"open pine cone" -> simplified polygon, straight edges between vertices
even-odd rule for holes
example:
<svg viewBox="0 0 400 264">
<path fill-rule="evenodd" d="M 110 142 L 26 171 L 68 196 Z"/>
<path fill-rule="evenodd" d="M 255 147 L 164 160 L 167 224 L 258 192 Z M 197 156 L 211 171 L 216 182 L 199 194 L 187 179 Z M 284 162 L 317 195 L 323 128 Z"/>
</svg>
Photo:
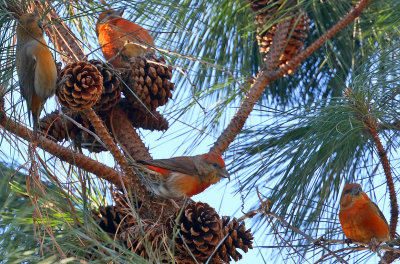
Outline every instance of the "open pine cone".
<svg viewBox="0 0 400 264">
<path fill-rule="evenodd" d="M 119 207 L 113 206 L 101 206 L 96 210 L 92 210 L 92 216 L 94 219 L 103 230 L 108 233 L 112 236 L 117 232 L 117 230 L 121 231 L 121 227 L 122 219 L 124 219 L 125 215 L 125 214 Z"/>
<path fill-rule="evenodd" d="M 154 260 L 151 258 L 155 258 L 158 260 L 167 258 L 166 251 L 164 247 L 168 245 L 164 240 L 167 237 L 161 225 L 147 225 L 145 224 L 140 227 L 137 225 L 132 226 L 123 230 L 122 231 L 119 237 L 124 242 L 127 249 L 148 260 Z M 152 254 L 148 254 L 148 250 L 152 250 Z"/>
<path fill-rule="evenodd" d="M 80 61 L 82 62 L 76 62 L 66 65 L 64 69 L 60 73 L 58 77 L 56 94 L 60 103 L 65 107 L 74 111 L 81 111 L 92 107 L 99 99 L 101 95 L 103 87 L 102 75 L 97 69 L 97 68 L 88 62 Z"/>
<path fill-rule="evenodd" d="M 130 59 L 130 66 L 123 75 L 123 79 L 129 86 L 122 89 L 125 96 L 135 109 L 153 110 L 160 106 L 165 105 L 169 98 L 173 98 L 171 92 L 174 88 L 174 84 L 170 82 L 172 75 L 172 67 L 165 66 L 165 61 L 163 57 L 157 58 L 155 54 L 151 53 L 147 53 L 147 54 Z"/>
<path fill-rule="evenodd" d="M 296 1 L 274 0 L 255 0 L 257 1 L 247 0 L 250 4 L 250 7 L 255 14 L 256 18 L 254 23 L 257 25 L 257 39 L 260 50 L 260 52 L 264 54 L 264 60 L 266 60 L 274 38 L 278 24 L 274 24 L 270 28 L 266 29 L 265 25 L 268 24 L 268 20 L 272 18 L 278 9 L 282 8 L 286 9 L 296 5 Z M 299 8 L 298 10 L 287 14 L 287 16 L 291 16 L 289 29 L 286 38 L 289 39 L 279 60 L 279 67 L 283 67 L 301 51 L 307 36 L 309 21 L 307 14 L 302 11 Z M 294 69 L 289 69 L 288 72 L 290 74 L 294 72 Z"/>
<path fill-rule="evenodd" d="M 236 218 L 233 218 L 230 222 L 230 216 L 222 216 L 222 234 L 225 239 L 218 249 L 215 257 L 219 260 L 223 260 L 224 263 L 229 263 L 231 259 L 237 261 L 243 257 L 236 249 L 240 249 L 247 253 L 249 248 L 252 249 L 252 243 L 253 237 L 251 233 L 251 229 L 246 230 L 244 222 L 238 222 Z"/>
<path fill-rule="evenodd" d="M 61 113 L 57 110 L 41 118 L 39 125 L 40 129 L 44 134 L 57 141 L 61 142 L 69 138 L 73 140 L 76 146 L 88 149 L 91 152 L 97 153 L 103 151 L 108 150 L 102 145 L 88 132 L 83 130 L 70 120 L 63 117 Z M 86 116 L 79 113 L 73 112 L 67 109 L 64 109 L 63 112 L 73 119 L 83 127 L 89 131 L 94 133 L 94 129 L 90 122 Z"/>
<path fill-rule="evenodd" d="M 109 64 L 98 60 L 90 60 L 89 62 L 95 66 L 101 74 L 103 78 L 103 89 L 101 97 L 93 107 L 94 110 L 103 112 L 108 111 L 121 100 L 122 85 L 120 79 L 119 73 Z"/>
<path fill-rule="evenodd" d="M 75 125 L 69 120 L 63 117 L 61 113 L 57 110 L 56 110 L 40 119 L 39 125 L 39 129 L 43 132 L 43 134 L 47 135 L 59 142 L 61 142 L 72 136 L 75 132 Z"/>
<path fill-rule="evenodd" d="M 175 241 L 177 263 L 195 263 L 192 257 L 192 254 L 199 263 L 204 262 L 209 258 L 222 238 L 221 227 L 222 229 L 221 220 L 217 212 L 206 203 L 197 202 L 189 204 L 186 206 L 177 227 L 180 231 Z M 187 251 L 190 250 L 191 254 Z"/>
<path fill-rule="evenodd" d="M 156 130 L 160 131 L 167 130 L 169 126 L 168 122 L 160 113 L 155 110 L 151 112 L 143 109 L 135 109 L 131 107 L 131 103 L 126 99 L 122 99 L 119 104 L 119 105 L 124 111 L 127 115 L 128 118 L 134 127 L 147 129 L 152 131 Z"/>
</svg>

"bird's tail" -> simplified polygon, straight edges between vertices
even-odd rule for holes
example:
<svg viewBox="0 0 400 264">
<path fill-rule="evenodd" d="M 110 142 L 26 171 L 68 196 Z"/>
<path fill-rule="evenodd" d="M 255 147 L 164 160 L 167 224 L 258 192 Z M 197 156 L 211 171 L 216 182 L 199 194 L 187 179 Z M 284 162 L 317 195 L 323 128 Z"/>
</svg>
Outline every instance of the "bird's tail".
<svg viewBox="0 0 400 264">
<path fill-rule="evenodd" d="M 39 111 L 35 113 L 33 112 L 32 111 L 33 126 L 33 130 L 34 138 L 37 139 L 37 135 L 39 123 L 39 119 L 40 113 Z"/>
<path fill-rule="evenodd" d="M 33 124 L 33 130 L 35 139 L 37 139 L 37 134 L 39 126 L 39 118 L 42 110 L 44 106 L 44 102 L 43 101 L 40 97 L 35 94 L 34 94 L 32 98 L 31 110 L 32 114 Z"/>
</svg>

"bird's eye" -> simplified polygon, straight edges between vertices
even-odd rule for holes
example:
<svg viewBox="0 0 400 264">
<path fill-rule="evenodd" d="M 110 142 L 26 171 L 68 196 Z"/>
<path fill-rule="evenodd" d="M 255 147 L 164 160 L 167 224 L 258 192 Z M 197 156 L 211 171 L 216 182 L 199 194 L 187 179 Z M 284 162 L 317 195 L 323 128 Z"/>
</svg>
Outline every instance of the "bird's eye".
<svg viewBox="0 0 400 264">
<path fill-rule="evenodd" d="M 215 167 L 218 167 L 218 164 L 217 163 L 213 163 L 214 168 Z"/>
<path fill-rule="evenodd" d="M 351 189 L 349 189 L 345 191 L 345 195 L 346 194 L 351 192 Z"/>
<path fill-rule="evenodd" d="M 37 21 L 39 22 L 37 23 L 40 29 L 43 31 L 43 25 L 41 21 Z"/>
</svg>

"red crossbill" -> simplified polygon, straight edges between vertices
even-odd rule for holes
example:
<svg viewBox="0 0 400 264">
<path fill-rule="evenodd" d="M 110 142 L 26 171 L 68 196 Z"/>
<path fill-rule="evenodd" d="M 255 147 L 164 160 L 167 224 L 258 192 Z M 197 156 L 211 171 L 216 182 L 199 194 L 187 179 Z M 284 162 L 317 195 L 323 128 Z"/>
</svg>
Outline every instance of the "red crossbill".
<svg viewBox="0 0 400 264">
<path fill-rule="evenodd" d="M 125 9 L 121 9 L 119 10 L 111 10 L 103 11 L 100 15 L 96 25 L 96 31 L 101 49 L 106 60 L 108 60 L 113 66 L 119 68 L 129 66 L 129 58 L 141 55 L 149 51 L 153 52 L 155 51 L 147 49 L 147 47 L 154 47 L 154 41 L 148 31 L 136 24 L 121 17 Z"/>
<path fill-rule="evenodd" d="M 345 185 L 341 195 L 339 218 L 343 231 L 346 237 L 356 242 L 368 243 L 373 251 L 381 243 L 390 240 L 389 227 L 387 222 L 383 214 L 374 202 L 373 203 L 364 191 L 363 193 L 361 186 L 355 183 Z"/>
<path fill-rule="evenodd" d="M 45 103 L 48 98 L 55 94 L 56 87 L 57 69 L 52 55 L 43 37 L 43 30 L 41 24 L 36 15 L 27 13 L 21 16 L 17 25 L 17 38 L 16 61 L 16 67 L 22 96 L 27 101 L 28 110 L 32 115 L 35 139 L 37 137 L 38 121 L 42 110 Z"/>
<path fill-rule="evenodd" d="M 224 161 L 221 156 L 215 153 L 207 153 L 202 155 L 192 156 L 176 157 L 168 159 L 162 159 L 147 161 L 138 161 L 146 166 L 155 173 L 157 179 L 151 179 L 150 182 L 152 188 L 156 194 L 165 198 L 177 198 L 185 195 L 190 196 L 197 194 L 203 191 L 211 185 L 217 183 L 221 178 L 229 178 L 229 174 L 226 170 Z"/>
</svg>

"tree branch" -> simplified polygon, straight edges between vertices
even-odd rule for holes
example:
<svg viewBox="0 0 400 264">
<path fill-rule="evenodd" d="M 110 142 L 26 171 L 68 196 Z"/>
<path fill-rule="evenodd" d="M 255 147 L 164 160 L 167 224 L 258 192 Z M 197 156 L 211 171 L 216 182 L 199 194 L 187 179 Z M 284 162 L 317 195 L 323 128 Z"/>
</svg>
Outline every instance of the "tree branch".
<svg viewBox="0 0 400 264">
<path fill-rule="evenodd" d="M 121 182 L 118 173 L 114 169 L 96 161 L 82 154 L 73 152 L 73 151 L 61 146 L 54 142 L 42 136 L 38 135 L 37 146 L 42 149 L 57 157 L 61 160 L 67 162 L 71 164 L 79 167 L 95 175 L 116 185 L 117 186 L 121 186 Z M 33 132 L 24 126 L 15 122 L 6 115 L 4 108 L 4 99 L 0 97 L 0 125 L 6 130 L 28 141 L 32 141 L 33 137 Z M 124 184 L 129 185 L 129 181 L 124 177 L 122 177 Z"/>
</svg>

